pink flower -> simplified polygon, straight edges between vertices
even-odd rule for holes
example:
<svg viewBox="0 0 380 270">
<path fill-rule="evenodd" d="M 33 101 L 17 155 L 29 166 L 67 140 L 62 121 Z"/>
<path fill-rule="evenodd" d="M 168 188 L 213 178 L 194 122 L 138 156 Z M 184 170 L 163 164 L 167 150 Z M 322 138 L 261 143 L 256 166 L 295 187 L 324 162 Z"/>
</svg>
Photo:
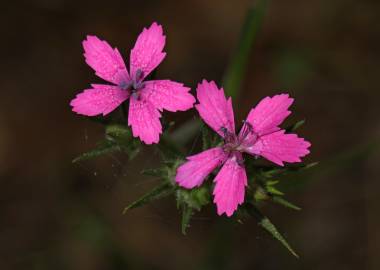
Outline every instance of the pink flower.
<svg viewBox="0 0 380 270">
<path fill-rule="evenodd" d="M 130 66 L 129 73 L 118 50 L 113 48 L 105 41 L 101 40 L 95 36 L 88 36 L 83 42 L 85 62 L 95 70 L 97 76 L 113 84 L 114 85 L 92 84 L 92 88 L 80 93 L 70 103 L 74 112 L 87 116 L 104 115 L 108 114 L 129 98 L 130 99 L 128 121 L 128 125 L 132 127 L 133 136 L 138 137 L 147 144 L 157 143 L 162 132 L 162 127 L 159 120 L 163 109 L 174 112 L 189 110 L 195 102 L 194 98 L 189 92 L 190 88 L 185 87 L 180 83 L 169 80 L 154 80 L 148 81 L 144 80 L 164 59 L 166 54 L 163 50 L 165 43 L 162 26 L 154 22 L 148 29 L 144 28 L 142 32 L 138 37 L 134 47 L 130 53 Z"/>
<path fill-rule="evenodd" d="M 245 188 L 247 184 L 247 177 L 242 153 L 247 153 L 256 157 L 261 156 L 281 166 L 286 162 L 292 163 L 301 162 L 300 158 L 306 156 L 309 152 L 310 143 L 294 134 L 287 134 L 278 127 L 291 112 L 287 110 L 294 101 L 287 93 L 264 98 L 256 107 L 251 110 L 239 133 L 235 134 L 235 125 L 231 98 L 226 99 L 223 88 L 219 90 L 215 82 L 203 81 L 197 88 L 197 97 L 199 101 L 195 106 L 203 120 L 224 139 L 223 145 L 213 148 L 192 156 L 187 157 L 187 161 L 178 168 L 175 180 L 180 186 L 189 189 L 200 186 L 208 175 L 217 167 L 223 165 L 221 169 L 214 180 L 215 186 L 213 193 L 219 216 L 226 212 L 226 216 L 231 216 L 240 204 L 244 203 Z"/>
</svg>

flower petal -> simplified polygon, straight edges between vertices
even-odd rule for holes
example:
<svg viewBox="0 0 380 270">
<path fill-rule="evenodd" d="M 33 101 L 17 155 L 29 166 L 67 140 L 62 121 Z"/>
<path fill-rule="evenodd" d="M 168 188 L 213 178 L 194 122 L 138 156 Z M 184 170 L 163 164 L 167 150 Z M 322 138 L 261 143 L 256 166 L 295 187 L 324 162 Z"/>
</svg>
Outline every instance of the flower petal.
<svg viewBox="0 0 380 270">
<path fill-rule="evenodd" d="M 188 161 L 181 165 L 177 170 L 175 181 L 182 187 L 190 189 L 201 185 L 206 177 L 217 167 L 221 165 L 226 160 L 227 156 L 223 149 L 219 147 L 215 147 L 195 155 L 187 157 Z"/>
<path fill-rule="evenodd" d="M 145 87 L 142 91 L 141 95 L 158 109 L 162 111 L 163 109 L 174 112 L 177 111 L 185 111 L 193 107 L 194 102 L 195 104 L 195 99 L 189 92 L 190 88 L 186 87 L 181 83 L 176 82 L 168 80 L 156 80 L 152 81 L 145 81 Z"/>
<path fill-rule="evenodd" d="M 240 153 L 237 153 L 227 160 L 218 174 L 214 180 L 216 184 L 213 192 L 214 198 L 214 202 L 217 206 L 217 211 L 218 215 L 222 215 L 224 212 L 229 218 L 234 212 L 238 206 L 244 202 L 245 188 L 247 185 L 247 180 L 246 171 L 242 162 L 242 157 Z"/>
<path fill-rule="evenodd" d="M 153 70 L 159 65 L 166 55 L 163 49 L 165 45 L 165 41 L 166 37 L 163 35 L 163 31 L 162 26 L 154 22 L 148 29 L 144 28 L 142 32 L 138 37 L 134 47 L 131 51 L 130 56 L 130 69 L 131 77 L 134 78 L 137 70 L 141 70 L 143 73 L 143 79 Z"/>
<path fill-rule="evenodd" d="M 261 100 L 257 106 L 251 110 L 247 118 L 247 120 L 252 126 L 254 130 L 258 135 L 262 135 L 270 133 L 281 129 L 278 127 L 291 112 L 288 109 L 295 99 L 290 98 L 288 94 L 281 94 L 271 97 L 267 97 Z"/>
<path fill-rule="evenodd" d="M 202 83 L 198 84 L 197 91 L 197 96 L 199 103 L 195 106 L 199 113 L 202 119 L 216 132 L 223 137 L 225 135 L 221 128 L 225 128 L 231 133 L 235 133 L 235 128 L 233 111 L 231 98 L 226 99 L 223 88 L 219 89 L 218 88 L 214 81 L 208 82 L 203 79 Z"/>
<path fill-rule="evenodd" d="M 256 143 L 252 147 L 247 148 L 247 152 L 254 155 L 259 155 L 283 167 L 283 162 L 287 162 L 292 163 L 301 162 L 300 158 L 305 156 L 311 152 L 307 149 L 312 145 L 308 142 L 294 134 L 285 134 L 285 130 L 282 130 L 260 137 Z"/>
<path fill-rule="evenodd" d="M 132 127 L 132 132 L 134 137 L 139 137 L 143 142 L 147 144 L 158 143 L 159 139 L 159 136 L 162 132 L 162 127 L 159 119 L 161 116 L 160 112 L 149 102 L 143 99 L 138 99 L 132 96 L 130 100 L 129 112 L 128 119 L 128 125 Z"/>
<path fill-rule="evenodd" d="M 116 86 L 95 84 L 92 84 L 93 89 L 87 89 L 82 92 L 76 96 L 76 98 L 71 101 L 70 104 L 73 108 L 71 109 L 76 113 L 89 116 L 93 116 L 101 114 L 106 115 L 112 111 L 117 107 L 124 101 L 129 97 L 128 91 L 122 90 Z"/>
<path fill-rule="evenodd" d="M 96 75 L 105 80 L 117 84 L 128 82 L 130 79 L 125 64 L 119 52 L 116 48 L 114 49 L 105 41 L 100 40 L 97 36 L 87 36 L 87 39 L 83 41 L 84 54 L 86 61 L 86 63 L 96 71 Z"/>
</svg>

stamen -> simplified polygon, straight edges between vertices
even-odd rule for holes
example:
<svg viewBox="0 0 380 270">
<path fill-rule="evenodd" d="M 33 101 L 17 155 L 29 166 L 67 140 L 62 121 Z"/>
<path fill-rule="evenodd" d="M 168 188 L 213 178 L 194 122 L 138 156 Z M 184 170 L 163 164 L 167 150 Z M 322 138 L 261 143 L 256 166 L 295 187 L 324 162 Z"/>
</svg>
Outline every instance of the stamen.
<svg viewBox="0 0 380 270">
<path fill-rule="evenodd" d="M 122 90 L 128 90 L 132 87 L 133 83 L 132 81 L 127 82 L 125 81 L 124 81 L 120 83 L 119 86 Z"/>
<path fill-rule="evenodd" d="M 135 90 L 139 90 L 143 88 L 144 88 L 144 82 L 141 81 L 139 82 L 134 81 L 133 84 L 134 91 Z"/>
<path fill-rule="evenodd" d="M 238 158 L 237 160 L 238 166 L 239 164 L 242 168 L 244 165 L 244 159 L 242 158 Z"/>
<path fill-rule="evenodd" d="M 230 132 L 227 128 L 223 127 L 220 128 L 220 129 L 223 133 L 223 139 L 224 137 L 225 144 L 230 144 L 235 143 L 236 139 L 236 135 L 235 134 Z"/>
<path fill-rule="evenodd" d="M 136 83 L 141 82 L 142 78 L 143 80 L 144 72 L 140 69 L 138 69 L 135 74 L 135 81 Z"/>
<path fill-rule="evenodd" d="M 139 92 L 135 90 L 132 90 L 131 98 L 132 96 L 134 99 L 139 101 L 141 97 Z"/>
<path fill-rule="evenodd" d="M 222 127 L 219 129 L 223 132 L 224 138 L 226 136 L 228 131 L 227 128 L 223 127 Z"/>
<path fill-rule="evenodd" d="M 136 96 L 137 93 L 136 91 L 141 89 L 144 88 L 145 84 L 143 80 L 144 74 L 144 72 L 140 69 L 138 69 L 135 74 L 135 78 L 130 81 L 122 81 L 119 85 L 120 88 L 124 90 L 131 90 L 134 95 Z M 136 94 L 134 94 L 135 92 Z"/>
<path fill-rule="evenodd" d="M 244 120 L 243 122 L 241 139 L 243 139 L 247 137 L 252 131 L 253 133 L 253 128 L 251 124 L 251 123 L 247 122 L 249 121 Z"/>
</svg>

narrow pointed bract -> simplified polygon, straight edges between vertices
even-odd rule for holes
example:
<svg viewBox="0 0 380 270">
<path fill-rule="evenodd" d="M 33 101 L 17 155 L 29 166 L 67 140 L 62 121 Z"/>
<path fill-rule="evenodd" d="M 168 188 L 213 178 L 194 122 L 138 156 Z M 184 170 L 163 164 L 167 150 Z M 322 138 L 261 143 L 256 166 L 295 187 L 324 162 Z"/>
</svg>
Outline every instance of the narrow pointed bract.
<svg viewBox="0 0 380 270">
<path fill-rule="evenodd" d="M 172 112 L 185 111 L 193 107 L 196 99 L 189 93 L 190 88 L 184 86 L 180 83 L 169 80 L 156 80 L 146 81 L 145 79 L 162 61 L 167 54 L 163 52 L 165 41 L 162 26 L 154 22 L 149 28 L 144 28 L 142 32 L 138 37 L 134 47 L 130 53 L 130 71 L 129 73 L 120 53 L 116 48 L 112 48 L 108 43 L 95 36 L 89 36 L 83 41 L 84 55 L 87 64 L 95 70 L 95 75 L 114 85 L 95 85 L 79 94 L 70 103 L 74 112 L 87 116 L 106 115 L 113 111 L 126 100 L 130 98 L 128 125 L 132 127 L 132 134 L 147 144 L 158 143 L 162 128 L 160 121 L 161 113 L 164 109 Z"/>
<path fill-rule="evenodd" d="M 265 98 L 254 108 L 250 112 L 239 133 L 235 134 L 235 125 L 231 98 L 226 99 L 223 88 L 219 89 L 214 81 L 208 82 L 204 80 L 197 86 L 197 95 L 199 103 L 195 106 L 204 122 L 225 140 L 222 146 L 205 151 L 199 154 L 188 157 L 186 162 L 177 169 L 176 182 L 181 186 L 188 189 L 200 186 L 208 175 L 217 167 L 222 166 L 214 180 L 215 184 L 213 193 L 218 215 L 226 214 L 229 218 L 244 201 L 245 189 L 247 185 L 247 178 L 243 155 L 245 153 L 255 156 L 260 156 L 281 166 L 286 162 L 301 162 L 301 158 L 307 155 L 311 144 L 295 134 L 287 134 L 279 126 L 290 113 L 288 109 L 294 101 L 287 93 Z"/>
</svg>

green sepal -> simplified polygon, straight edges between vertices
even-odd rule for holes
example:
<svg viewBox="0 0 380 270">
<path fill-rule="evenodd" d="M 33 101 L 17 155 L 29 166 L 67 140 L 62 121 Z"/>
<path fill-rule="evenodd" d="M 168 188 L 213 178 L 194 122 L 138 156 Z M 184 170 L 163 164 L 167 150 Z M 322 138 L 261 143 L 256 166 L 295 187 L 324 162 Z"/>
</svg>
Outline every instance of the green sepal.
<svg viewBox="0 0 380 270">
<path fill-rule="evenodd" d="M 180 208 L 182 212 L 181 229 L 182 233 L 186 235 L 186 230 L 189 226 L 190 221 L 193 214 L 195 210 L 200 211 L 202 207 L 208 204 L 211 200 L 209 187 L 207 185 L 203 185 L 202 187 L 189 190 L 181 188 L 178 188 L 176 192 L 177 204 L 177 208 Z"/>
<path fill-rule="evenodd" d="M 263 188 L 259 186 L 258 186 L 255 191 L 253 195 L 254 196 L 254 200 L 259 202 L 260 201 L 264 201 L 269 199 L 270 197 L 266 190 Z"/>
<path fill-rule="evenodd" d="M 115 139 L 117 139 L 123 141 L 130 141 L 128 140 L 132 139 L 132 135 L 130 129 L 123 125 L 117 124 L 110 124 L 112 125 L 107 125 L 105 129 L 106 135 L 106 136 L 110 136 Z"/>
<path fill-rule="evenodd" d="M 210 201 L 210 192 L 206 185 L 201 186 L 201 187 L 188 190 L 189 189 L 178 188 L 176 192 L 177 202 L 177 207 L 179 207 L 184 203 L 188 205 L 190 207 L 199 211 L 201 210 L 202 206 L 207 205 Z"/>
<path fill-rule="evenodd" d="M 285 194 L 279 190 L 274 186 L 278 183 L 279 183 L 279 181 L 275 181 L 271 180 L 273 181 L 267 181 L 266 184 L 266 191 L 272 195 L 277 195 L 281 196 Z"/>
</svg>

